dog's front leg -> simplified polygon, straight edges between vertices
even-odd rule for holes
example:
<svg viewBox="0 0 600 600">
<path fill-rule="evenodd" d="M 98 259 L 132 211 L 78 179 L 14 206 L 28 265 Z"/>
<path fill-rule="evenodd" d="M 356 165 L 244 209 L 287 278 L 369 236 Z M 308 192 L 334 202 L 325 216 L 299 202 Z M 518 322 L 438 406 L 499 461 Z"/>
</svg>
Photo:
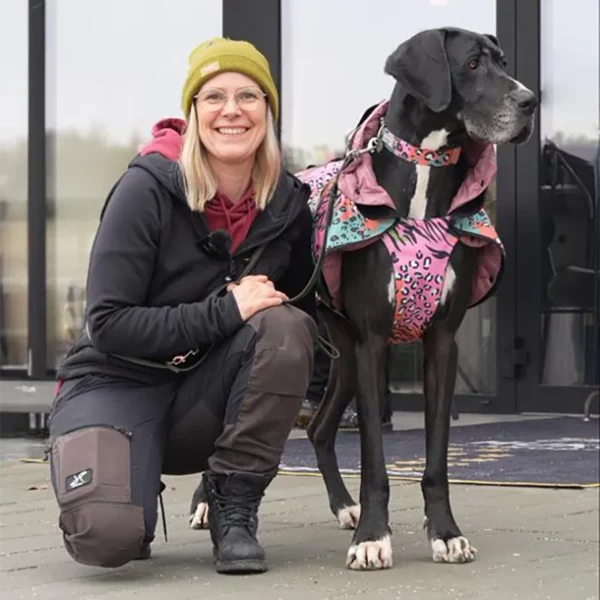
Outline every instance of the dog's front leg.
<svg viewBox="0 0 600 600">
<path fill-rule="evenodd" d="M 385 400 L 385 364 L 386 338 L 368 338 L 358 344 L 356 353 L 358 382 L 357 399 L 361 446 L 361 480 L 360 497 L 361 509 L 360 518 L 347 557 L 346 567 L 356 570 L 372 570 L 392 567 L 392 550 L 388 511 L 389 495 L 389 482 L 385 464 L 381 419 Z"/>
<path fill-rule="evenodd" d="M 464 563 L 474 561 L 476 550 L 462 534 L 454 519 L 450 505 L 447 462 L 450 422 L 451 404 L 455 386 L 457 366 L 457 348 L 453 333 L 447 330 L 443 322 L 433 326 L 424 337 L 424 380 L 426 447 L 426 466 L 421 485 L 425 503 L 425 524 L 432 549 L 434 562 Z"/>
<path fill-rule="evenodd" d="M 307 434 L 314 447 L 319 469 L 323 477 L 328 494 L 331 509 L 342 529 L 355 529 L 360 515 L 360 507 L 352 498 L 341 476 L 335 450 L 335 442 L 339 425 L 344 411 L 351 401 L 356 390 L 356 358 L 353 338 L 346 324 L 328 310 L 323 310 L 322 317 L 326 324 L 331 342 L 340 352 L 339 358 L 332 361 L 329 379 L 325 396 L 307 429 Z"/>
<path fill-rule="evenodd" d="M 191 529 L 209 529 L 208 520 L 208 501 L 206 492 L 202 481 L 202 479 L 193 494 L 190 510 L 189 519 L 189 524 Z"/>
</svg>

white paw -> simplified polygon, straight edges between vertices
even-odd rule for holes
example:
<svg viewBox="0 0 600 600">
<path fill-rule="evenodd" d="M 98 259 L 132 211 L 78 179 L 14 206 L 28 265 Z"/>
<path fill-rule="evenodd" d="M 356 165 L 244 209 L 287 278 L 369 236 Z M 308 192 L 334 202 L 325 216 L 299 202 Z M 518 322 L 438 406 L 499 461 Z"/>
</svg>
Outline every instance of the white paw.
<svg viewBox="0 0 600 600">
<path fill-rule="evenodd" d="M 459 563 L 465 563 L 472 562 L 475 558 L 477 551 L 469 542 L 467 538 L 462 537 L 450 538 L 446 544 L 442 539 L 435 539 L 431 541 L 434 562 Z"/>
<path fill-rule="evenodd" d="M 360 517 L 361 510 L 360 505 L 354 505 L 345 507 L 338 512 L 337 517 L 339 524 L 341 529 L 355 529 L 358 524 Z"/>
<path fill-rule="evenodd" d="M 203 502 L 202 502 L 197 505 L 196 511 L 189 518 L 189 524 L 191 529 L 209 529 L 208 520 L 208 504 Z"/>
<path fill-rule="evenodd" d="M 391 568 L 393 563 L 392 556 L 391 536 L 387 535 L 378 541 L 370 541 L 351 546 L 347 554 L 346 567 L 353 570 L 372 570 L 387 569 Z"/>
</svg>

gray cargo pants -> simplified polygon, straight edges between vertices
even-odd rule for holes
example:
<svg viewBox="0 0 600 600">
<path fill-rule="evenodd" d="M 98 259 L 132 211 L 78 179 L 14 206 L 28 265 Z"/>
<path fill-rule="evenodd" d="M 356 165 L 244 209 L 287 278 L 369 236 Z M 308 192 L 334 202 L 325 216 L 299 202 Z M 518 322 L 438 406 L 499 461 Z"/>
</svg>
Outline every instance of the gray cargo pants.
<svg viewBox="0 0 600 600">
<path fill-rule="evenodd" d="M 157 506 L 161 474 L 191 474 L 210 469 L 218 473 L 238 471 L 265 473 L 277 468 L 285 443 L 305 394 L 311 377 L 317 329 L 311 318 L 296 308 L 285 306 L 263 311 L 254 316 L 233 336 L 215 348 L 202 364 L 174 382 L 151 386 L 125 380 L 92 375 L 66 381 L 55 399 L 50 418 L 50 461 L 53 487 L 60 510 L 59 523 L 67 551 L 79 563 L 95 566 L 118 567 L 137 557 L 143 544 L 153 541 L 157 519 Z"/>
</svg>

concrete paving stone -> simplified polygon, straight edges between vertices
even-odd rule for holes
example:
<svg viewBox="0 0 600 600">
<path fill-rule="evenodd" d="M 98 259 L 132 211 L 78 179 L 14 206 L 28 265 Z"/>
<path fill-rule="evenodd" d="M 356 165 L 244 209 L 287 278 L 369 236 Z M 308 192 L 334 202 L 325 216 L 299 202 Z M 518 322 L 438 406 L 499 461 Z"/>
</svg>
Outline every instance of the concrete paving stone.
<svg viewBox="0 0 600 600">
<path fill-rule="evenodd" d="M 57 524 L 58 510 L 51 488 L 28 491 L 28 487 L 49 485 L 48 466 L 11 461 L 0 461 L 0 597 L 4 600 L 136 600 L 197 600 L 203 598 L 258 600 L 336 600 L 360 598 L 410 599 L 519 600 L 598 600 L 599 516 L 598 489 L 556 490 L 456 485 L 451 487 L 452 506 L 459 525 L 479 551 L 476 562 L 464 565 L 433 565 L 429 546 L 422 528 L 423 502 L 419 484 L 392 481 L 390 516 L 393 532 L 394 568 L 378 572 L 352 572 L 343 567 L 352 532 L 340 530 L 329 509 L 323 481 L 318 477 L 279 476 L 269 489 L 261 509 L 260 537 L 268 554 L 271 570 L 260 576 L 227 577 L 214 573 L 209 532 L 188 530 L 187 521 L 189 501 L 200 477 L 166 477 L 165 505 L 170 542 L 164 543 L 160 519 L 151 561 L 133 563 L 112 571 L 77 565 L 65 552 Z M 358 499 L 359 479 L 346 480 L 351 493 Z"/>
</svg>

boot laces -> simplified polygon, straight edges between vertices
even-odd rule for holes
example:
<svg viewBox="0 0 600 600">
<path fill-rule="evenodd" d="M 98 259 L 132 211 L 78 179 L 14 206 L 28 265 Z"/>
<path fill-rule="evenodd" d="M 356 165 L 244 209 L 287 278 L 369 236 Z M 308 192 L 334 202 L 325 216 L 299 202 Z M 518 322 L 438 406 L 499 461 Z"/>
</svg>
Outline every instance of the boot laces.
<svg viewBox="0 0 600 600">
<path fill-rule="evenodd" d="M 217 492 L 215 495 L 225 525 L 228 528 L 235 526 L 248 528 L 254 530 L 257 524 L 257 513 L 261 498 L 260 496 L 223 496 Z"/>
</svg>

